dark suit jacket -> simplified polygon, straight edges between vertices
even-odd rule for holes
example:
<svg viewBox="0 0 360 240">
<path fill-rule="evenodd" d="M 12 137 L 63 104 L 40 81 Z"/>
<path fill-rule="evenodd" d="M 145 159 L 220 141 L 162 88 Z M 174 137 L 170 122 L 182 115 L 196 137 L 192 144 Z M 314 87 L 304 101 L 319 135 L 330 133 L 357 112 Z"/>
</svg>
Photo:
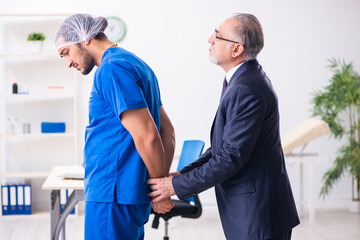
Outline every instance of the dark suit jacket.
<svg viewBox="0 0 360 240">
<path fill-rule="evenodd" d="M 195 194 L 214 186 L 220 215 L 226 238 L 237 240 L 241 239 L 260 240 L 277 236 L 299 224 L 299 220 L 285 166 L 279 131 L 279 114 L 277 97 L 268 78 L 256 59 L 244 62 L 234 74 L 220 102 L 211 131 L 211 147 L 196 161 L 181 170 L 181 175 L 174 177 L 172 181 L 176 195 L 181 199 L 186 199 Z"/>
</svg>

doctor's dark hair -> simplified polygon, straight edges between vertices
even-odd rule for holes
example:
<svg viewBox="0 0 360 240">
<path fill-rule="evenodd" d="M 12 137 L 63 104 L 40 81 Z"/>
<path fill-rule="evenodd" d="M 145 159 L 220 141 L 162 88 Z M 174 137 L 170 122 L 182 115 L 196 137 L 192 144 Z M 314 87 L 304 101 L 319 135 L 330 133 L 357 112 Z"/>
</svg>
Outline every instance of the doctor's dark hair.
<svg viewBox="0 0 360 240">
<path fill-rule="evenodd" d="M 233 30 L 233 38 L 242 43 L 244 47 L 244 56 L 246 60 L 255 59 L 262 49 L 264 45 L 264 39 L 262 27 L 260 23 L 257 18 L 253 15 L 244 13 L 235 13 L 231 18 L 235 19 L 237 23 Z"/>
<path fill-rule="evenodd" d="M 108 40 L 108 39 L 104 32 L 100 32 L 93 38 L 100 41 L 103 41 Z"/>
</svg>

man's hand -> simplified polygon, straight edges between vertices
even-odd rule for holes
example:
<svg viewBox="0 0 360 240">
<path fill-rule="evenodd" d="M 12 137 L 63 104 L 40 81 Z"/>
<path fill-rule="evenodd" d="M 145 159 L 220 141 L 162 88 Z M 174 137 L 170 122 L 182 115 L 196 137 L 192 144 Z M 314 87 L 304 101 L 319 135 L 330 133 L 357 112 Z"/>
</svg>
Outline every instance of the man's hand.
<svg viewBox="0 0 360 240">
<path fill-rule="evenodd" d="M 158 213 L 163 214 L 170 211 L 174 206 L 174 204 L 170 198 L 170 197 L 162 201 L 158 202 L 152 202 L 152 207 L 154 211 Z"/>
<path fill-rule="evenodd" d="M 150 186 L 152 190 L 153 191 L 148 194 L 152 198 L 152 202 L 155 203 L 159 202 L 168 198 L 171 196 L 175 195 L 175 192 L 172 184 L 172 180 L 173 176 L 169 176 L 171 177 L 148 179 L 147 183 L 152 185 Z"/>
</svg>

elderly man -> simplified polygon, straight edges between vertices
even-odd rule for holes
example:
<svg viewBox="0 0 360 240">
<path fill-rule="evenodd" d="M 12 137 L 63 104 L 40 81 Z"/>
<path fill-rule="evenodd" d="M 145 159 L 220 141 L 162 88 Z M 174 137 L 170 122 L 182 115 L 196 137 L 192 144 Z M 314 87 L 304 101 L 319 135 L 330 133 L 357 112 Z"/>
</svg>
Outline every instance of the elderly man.
<svg viewBox="0 0 360 240">
<path fill-rule="evenodd" d="M 145 181 L 149 178 L 164 177 L 168 172 L 171 164 L 175 144 L 173 127 L 161 103 L 157 78 L 149 66 L 135 55 L 121 48 L 109 41 L 103 32 L 107 26 L 107 20 L 102 17 L 94 18 L 86 14 L 77 14 L 69 17 L 62 23 L 56 35 L 55 43 L 61 57 L 66 60 L 67 67 L 73 67 L 85 74 L 90 73 L 94 66 L 98 66 L 94 76 L 94 80 L 89 102 L 89 124 L 86 129 L 84 156 L 85 177 L 84 181 L 85 213 L 85 240 L 94 239 L 114 239 L 131 240 L 144 238 L 144 225 L 148 220 L 150 212 L 150 198 L 148 194 L 150 189 Z M 173 207 L 172 201 L 168 198 L 161 202 L 153 204 L 154 210 L 161 213 L 168 211 Z"/>
<path fill-rule="evenodd" d="M 290 239 L 292 228 L 299 224 L 299 220 L 285 166 L 279 131 L 279 122 L 278 101 L 270 81 L 256 59 L 264 44 L 262 27 L 255 16 L 248 14 L 235 14 L 220 24 L 209 38 L 210 47 L 209 51 L 210 61 L 222 67 L 226 73 L 221 100 L 211 130 L 211 146 L 198 160 L 166 178 L 148 180 L 153 192 L 149 194 L 155 203 L 176 194 L 181 200 L 215 186 L 216 196 L 222 224 L 226 238 L 230 240 L 261 240 L 265 239 L 280 240 Z"/>
</svg>

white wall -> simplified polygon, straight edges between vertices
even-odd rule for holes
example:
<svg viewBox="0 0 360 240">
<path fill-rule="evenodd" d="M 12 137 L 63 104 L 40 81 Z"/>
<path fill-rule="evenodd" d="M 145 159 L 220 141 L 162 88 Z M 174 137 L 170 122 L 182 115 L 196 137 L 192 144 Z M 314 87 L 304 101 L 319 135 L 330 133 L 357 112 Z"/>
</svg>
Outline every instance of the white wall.
<svg viewBox="0 0 360 240">
<path fill-rule="evenodd" d="M 192 0 L 172 1 L 161 0 L 101 1 L 54 1 L 34 0 L 30 2 L 25 0 L 9 1 L 0 0 L 0 13 L 72 13 L 85 12 L 97 15 L 117 15 L 126 22 L 128 30 L 127 35 L 120 45 L 132 51 L 145 60 L 153 68 L 159 79 L 163 103 L 174 124 L 176 130 L 177 150 L 180 151 L 184 139 L 203 139 L 209 147 L 209 132 L 219 99 L 224 72 L 218 67 L 208 62 L 208 46 L 207 39 L 217 25 L 225 18 L 235 12 L 249 12 L 257 16 L 264 28 L 265 46 L 258 59 L 270 78 L 278 94 L 281 118 L 281 133 L 285 132 L 301 121 L 311 116 L 311 100 L 313 92 L 326 85 L 331 73 L 326 67 L 328 58 L 340 58 L 354 62 L 355 68 L 360 69 L 360 30 L 358 26 L 360 19 L 360 2 L 355 0 L 278 0 L 274 1 L 258 0 L 250 0 L 196 1 Z M 330 167 L 340 143 L 325 136 L 310 143 L 307 150 L 318 152 L 320 162 L 315 164 L 315 176 L 313 186 L 317 197 L 321 184 L 321 175 Z M 351 194 L 349 177 L 344 176 L 325 202 L 319 199 L 315 202 L 317 207 L 340 207 L 346 205 Z M 87 120 L 87 102 L 92 76 L 79 77 L 79 117 L 80 121 L 79 134 L 82 145 L 84 130 Z M 295 196 L 298 200 L 299 189 L 298 184 L 298 165 L 288 164 L 288 170 L 293 186 Z M 215 203 L 212 191 L 203 194 L 203 202 L 210 204 Z"/>
</svg>

